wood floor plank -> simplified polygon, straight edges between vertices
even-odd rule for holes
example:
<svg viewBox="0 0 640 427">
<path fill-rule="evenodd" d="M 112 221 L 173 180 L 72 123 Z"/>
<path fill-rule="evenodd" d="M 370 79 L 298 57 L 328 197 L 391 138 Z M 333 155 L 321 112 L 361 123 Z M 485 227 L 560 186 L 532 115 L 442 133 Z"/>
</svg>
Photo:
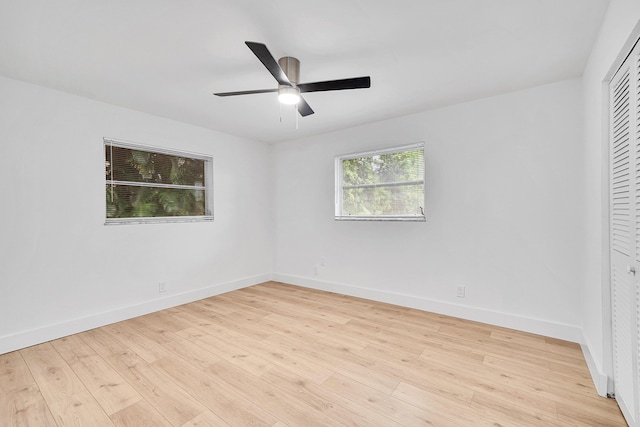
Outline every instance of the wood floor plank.
<svg viewBox="0 0 640 427">
<path fill-rule="evenodd" d="M 221 358 L 212 352 L 207 350 L 193 342 L 178 335 L 174 334 L 171 341 L 162 344 L 166 349 L 172 353 L 173 357 L 179 357 L 193 365 L 205 370 L 211 365 L 221 360 Z"/>
<path fill-rule="evenodd" d="M 207 326 L 218 326 L 234 331 L 239 334 L 245 336 L 258 340 L 263 339 L 267 334 L 263 327 L 258 324 L 256 320 L 262 316 L 253 315 L 252 313 L 241 313 L 235 312 L 226 316 L 222 317 L 219 315 L 209 315 L 208 319 L 211 323 Z"/>
<path fill-rule="evenodd" d="M 153 339 L 144 335 L 144 331 L 136 328 L 133 324 L 126 322 L 120 322 L 103 327 L 104 330 L 111 334 L 125 346 L 128 352 L 134 351 L 140 357 L 150 363 L 168 355 L 170 355 L 165 348 Z"/>
<path fill-rule="evenodd" d="M 549 370 L 560 376 L 572 378 L 585 382 L 590 382 L 591 378 L 588 372 L 589 372 L 585 362 L 577 360 L 573 365 L 568 365 L 564 363 L 549 362 Z"/>
<path fill-rule="evenodd" d="M 104 358 L 117 354 L 124 353 L 132 350 L 126 346 L 126 344 L 119 340 L 104 328 L 98 328 L 78 334 L 95 352 Z"/>
<path fill-rule="evenodd" d="M 90 392 L 106 413 L 110 415 L 123 409 L 141 400 L 142 396 L 128 383 L 100 356 L 84 341 L 79 334 L 52 341 L 53 346 L 67 363 Z"/>
<path fill-rule="evenodd" d="M 10 391 L 0 393 L 0 425 L 16 427 L 28 427 L 32 426 L 45 427 L 55 427 L 56 423 L 51 412 L 38 387 L 34 382 L 33 384 L 14 389 Z"/>
<path fill-rule="evenodd" d="M 487 393 L 496 398 L 510 402 L 516 405 L 521 405 L 535 413 L 553 413 L 555 418 L 555 399 L 541 394 L 544 389 L 535 381 L 530 381 L 525 377 L 505 371 L 501 368 L 457 366 L 453 368 L 446 360 L 438 361 L 432 360 L 431 364 L 444 372 L 448 371 L 452 378 L 461 383 L 466 384 L 468 388 L 474 392 L 474 397 L 479 393 Z M 552 375 L 547 372 L 548 377 Z"/>
<path fill-rule="evenodd" d="M 517 343 L 497 340 L 492 339 L 483 335 L 475 335 L 469 332 L 465 332 L 462 327 L 451 327 L 447 328 L 442 328 L 439 332 L 439 336 L 456 338 L 459 343 L 467 343 L 490 353 L 494 352 L 516 358 L 521 358 L 532 363 L 548 364 L 548 361 L 551 356 L 549 351 L 528 347 L 524 347 Z M 584 359 L 578 354 L 567 354 L 553 353 L 553 360 L 558 363 L 566 364 L 571 366 Z"/>
<path fill-rule="evenodd" d="M 208 373 L 222 380 L 237 390 L 259 407 L 263 408 L 286 424 L 291 426 L 304 425 L 313 419 L 313 424 L 319 426 L 343 426 L 342 420 L 331 418 L 302 401 L 297 399 L 295 395 L 288 394 L 279 387 L 270 387 L 262 379 L 245 374 L 242 370 L 225 361 L 221 361 L 210 368 Z"/>
<path fill-rule="evenodd" d="M 424 344 L 430 347 L 438 345 L 453 349 L 459 349 L 463 351 L 467 351 L 482 356 L 492 355 L 507 358 L 513 360 L 517 360 L 523 364 L 541 366 L 547 368 L 549 367 L 549 361 L 548 354 L 531 354 L 524 349 L 517 346 L 502 344 L 494 341 L 482 340 L 472 340 L 464 338 L 457 338 L 447 335 L 435 333 L 437 334 L 431 334 Z"/>
<path fill-rule="evenodd" d="M 223 303 L 225 307 L 227 307 L 233 311 L 228 316 L 238 313 L 251 313 L 255 315 L 264 317 L 272 313 L 267 307 L 261 308 L 255 303 L 256 301 L 250 298 L 244 298 L 240 295 L 235 294 L 231 295 L 223 294 L 215 297 L 216 301 Z"/>
<path fill-rule="evenodd" d="M 426 389 L 410 384 L 402 382 L 391 395 L 424 410 L 437 413 L 452 422 L 456 422 L 463 425 L 476 426 L 478 427 L 491 426 L 495 427 L 495 423 L 491 420 L 487 420 L 479 418 L 477 413 L 470 408 L 470 403 L 456 402 L 450 401 L 447 397 Z"/>
<path fill-rule="evenodd" d="M 401 426 L 401 424 L 378 414 L 346 397 L 299 377 L 292 373 L 282 369 L 272 369 L 262 375 L 261 379 L 268 383 L 273 387 L 277 387 L 285 390 L 290 394 L 303 401 L 317 410 L 322 412 L 332 418 L 339 420 L 344 424 L 352 426 L 385 427 Z"/>
<path fill-rule="evenodd" d="M 199 415 L 193 419 L 186 423 L 180 427 L 232 427 L 232 426 L 210 411 L 208 411 Z"/>
<path fill-rule="evenodd" d="M 485 367 L 493 371 L 515 379 L 523 385 L 528 385 L 530 388 L 540 392 L 548 390 L 554 393 L 560 398 L 567 395 L 573 398 L 578 395 L 588 398 L 594 398 L 599 401 L 599 397 L 594 389 L 590 379 L 578 378 L 563 375 L 559 375 L 551 369 L 544 368 L 536 366 L 524 366 L 516 361 L 500 357 L 490 356 L 486 356 L 483 363 Z"/>
<path fill-rule="evenodd" d="M 73 371 L 53 347 L 50 343 L 44 343 L 36 346 L 29 347 L 20 351 L 34 378 L 45 400 L 51 405 L 61 400 L 66 399 L 86 389 L 84 385 Z"/>
<path fill-rule="evenodd" d="M 194 305 L 196 303 L 184 306 L 184 310 L 179 314 L 174 315 L 177 317 L 185 316 L 193 318 L 199 318 L 200 326 L 216 325 L 220 325 L 236 331 L 244 335 L 258 339 L 262 339 L 265 335 L 265 331 L 248 323 L 240 323 L 236 320 L 233 320 L 226 315 L 222 315 L 212 311 L 201 305 Z M 233 315 L 235 311 L 227 315 L 229 316 Z"/>
<path fill-rule="evenodd" d="M 198 403 L 195 399 L 172 381 L 155 369 L 148 363 L 134 353 L 123 353 L 108 357 L 108 361 L 129 383 L 139 393 L 162 415 L 173 425 L 181 425 L 206 411 L 205 407 Z"/>
<path fill-rule="evenodd" d="M 231 386 L 220 378 L 211 375 L 210 371 L 204 372 L 177 359 L 165 358 L 155 362 L 154 365 L 184 389 L 190 390 L 197 401 L 204 405 L 226 422 L 233 425 L 271 426 L 278 420 L 272 415 L 246 397 L 241 391 Z"/>
<path fill-rule="evenodd" d="M 132 319 L 129 323 L 133 325 L 138 325 L 142 324 L 149 328 L 160 332 L 165 331 L 176 332 L 191 326 L 190 324 L 180 321 L 171 315 L 172 310 L 168 310 L 164 311 L 152 313 Z"/>
<path fill-rule="evenodd" d="M 259 303 L 266 304 L 265 310 L 272 313 L 271 305 L 273 300 L 280 301 L 278 300 L 289 298 L 291 302 L 307 307 L 312 303 L 324 303 L 325 306 L 329 306 L 337 313 L 347 314 L 347 317 L 352 318 L 354 314 L 362 311 L 367 312 L 376 305 L 371 301 L 353 297 L 349 297 L 339 294 L 300 288 L 295 286 L 280 284 L 275 282 L 271 282 L 266 286 L 258 285 L 240 290 L 232 296 L 235 298 L 242 298 L 242 302 L 247 302 L 253 305 Z M 258 301 L 254 293 L 257 290 L 270 292 L 265 299 Z"/>
<path fill-rule="evenodd" d="M 301 322 L 299 318 L 293 318 L 275 313 L 273 313 L 263 319 L 263 323 L 270 328 L 270 331 L 286 335 L 295 335 L 300 339 L 309 340 L 326 344 L 336 348 L 363 349 L 369 342 L 353 335 L 340 333 L 345 329 L 337 325 L 315 325 L 308 322 Z"/>
<path fill-rule="evenodd" d="M 35 381 L 22 357 L 18 351 L 14 351 L 6 354 L 0 355 L 0 394 L 27 387 L 35 383 Z"/>
<path fill-rule="evenodd" d="M 598 427 L 624 427 L 628 424 L 621 418 L 620 410 L 616 407 L 612 407 L 615 411 L 615 413 L 608 413 L 597 410 L 593 407 L 588 405 L 580 405 L 576 407 L 578 405 L 569 405 L 562 403 L 558 403 L 558 419 L 567 423 L 574 422 L 578 425 Z"/>
<path fill-rule="evenodd" d="M 494 396 L 490 393 L 484 392 L 475 393 L 470 407 L 475 410 L 479 418 L 493 421 L 501 425 L 507 426 L 538 427 L 551 427 L 563 425 L 557 419 L 557 414 L 543 414 L 525 407 L 523 409 L 513 402 L 503 400 Z"/>
<path fill-rule="evenodd" d="M 133 328 L 137 333 L 142 335 L 160 345 L 164 344 L 170 341 L 175 334 L 174 332 L 159 325 L 153 325 L 149 323 L 149 320 L 142 320 L 142 318 L 136 318 L 127 320 L 127 325 Z"/>
<path fill-rule="evenodd" d="M 142 400 L 123 409 L 111 415 L 111 419 L 114 425 L 120 427 L 164 427 L 174 426 L 156 410 L 149 402 Z"/>
<path fill-rule="evenodd" d="M 429 345 L 425 344 L 419 358 L 423 360 L 427 363 L 432 360 L 441 360 L 443 359 L 452 361 L 452 363 L 464 363 L 472 366 L 475 365 L 482 365 L 486 360 L 487 356 L 471 350 L 472 349 L 458 347 L 458 348 L 440 343 L 430 342 Z"/>
<path fill-rule="evenodd" d="M 541 350 L 548 350 L 549 346 L 544 336 L 535 335 L 531 334 L 527 335 L 523 335 L 511 330 L 494 330 L 490 332 L 490 339 L 501 341 L 503 342 L 516 343 L 521 346 L 535 348 Z"/>
<path fill-rule="evenodd" d="M 112 421 L 102 409 L 89 392 L 85 390 L 50 405 L 51 410 L 59 427 L 74 426 L 113 426 Z"/>
<path fill-rule="evenodd" d="M 247 351 L 229 342 L 209 334 L 201 329 L 195 328 L 191 328 L 179 332 L 178 335 L 194 343 L 208 351 L 216 355 L 221 359 L 226 360 L 255 375 L 258 376 L 265 372 L 271 365 L 271 363 L 262 358 Z"/>
<path fill-rule="evenodd" d="M 270 298 L 270 293 L 263 288 L 253 288 L 246 291 L 252 293 L 257 300 L 260 300 L 266 303 L 270 306 L 272 311 L 274 311 L 273 304 L 277 302 L 277 307 L 287 313 L 301 315 L 308 319 L 343 324 L 351 320 L 350 317 L 342 316 L 333 313 L 327 310 L 318 310 L 319 307 L 313 303 L 307 303 L 307 307 L 300 309 L 300 300 L 288 301 L 286 295 L 281 295 L 281 297 L 276 299 Z"/>
<path fill-rule="evenodd" d="M 238 309 L 232 306 L 228 306 L 224 301 L 216 297 L 205 298 L 205 299 L 181 306 L 182 309 L 196 310 L 199 311 L 213 312 L 216 314 L 224 316 L 231 314 L 237 311 Z"/>
<path fill-rule="evenodd" d="M 389 345 L 394 346 L 408 352 L 420 354 L 425 341 L 424 337 L 418 336 L 412 336 L 405 334 L 401 334 L 396 331 L 390 330 L 372 321 L 352 320 L 342 328 L 339 328 L 340 332 L 348 336 L 354 335 L 357 338 L 381 345 Z"/>
<path fill-rule="evenodd" d="M 0 426 L 114 425 L 119 426 L 254 426 L 333 425 L 366 426 L 431 425 L 440 426 L 622 426 L 626 425 L 615 400 L 597 396 L 579 344 L 414 309 L 274 282 L 267 282 L 89 331 L 0 356 Z"/>
<path fill-rule="evenodd" d="M 272 335 L 266 340 L 284 349 L 315 361 L 336 372 L 367 385 L 379 391 L 386 393 L 391 393 L 398 384 L 400 380 L 396 377 L 372 369 L 372 363 L 366 359 L 349 352 L 320 345 L 316 343 L 308 343 L 304 345 L 280 335 Z"/>
<path fill-rule="evenodd" d="M 473 395 L 473 391 L 465 380 L 457 379 L 453 369 L 449 371 L 440 367 L 435 367 L 421 359 L 392 348 L 386 348 L 373 344 L 358 353 L 362 357 L 376 361 L 376 369 L 398 378 L 403 382 L 409 382 L 418 384 L 434 393 L 443 396 L 449 401 L 470 402 Z"/>
<path fill-rule="evenodd" d="M 421 409 L 391 395 L 377 391 L 365 385 L 341 375 L 337 374 L 328 379 L 323 385 L 326 389 L 338 394 L 345 396 L 349 396 L 349 399 L 366 407 L 382 416 L 390 419 L 403 425 L 411 426 L 415 425 L 454 426 L 459 426 L 459 424 L 443 417 L 435 412 L 431 412 Z"/>
<path fill-rule="evenodd" d="M 264 340 L 259 340 L 228 329 L 221 325 L 212 325 L 199 328 L 208 333 L 229 343 L 233 343 L 249 354 L 255 355 L 267 362 L 289 370 L 296 373 L 300 376 L 320 384 L 332 374 L 333 370 L 308 359 L 300 356 L 294 352 L 290 352 L 283 349 Z"/>
</svg>

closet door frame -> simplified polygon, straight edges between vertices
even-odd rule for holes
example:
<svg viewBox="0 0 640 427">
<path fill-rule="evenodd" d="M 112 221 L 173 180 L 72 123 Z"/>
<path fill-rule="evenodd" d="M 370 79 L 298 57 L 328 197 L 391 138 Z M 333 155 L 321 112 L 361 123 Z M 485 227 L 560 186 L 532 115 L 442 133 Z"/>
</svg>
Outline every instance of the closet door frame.
<svg viewBox="0 0 640 427">
<path fill-rule="evenodd" d="M 618 395 L 619 403 L 630 425 L 634 427 L 640 426 L 640 185 L 640 53 L 640 23 L 638 23 L 604 79 L 602 85 L 602 126 L 603 218 L 603 269 L 602 306 L 604 367 L 607 381 L 605 386 L 594 377 L 599 394 L 603 395 L 603 387 L 609 397 L 620 391 L 626 392 L 626 399 L 632 401 L 628 408 Z M 629 258 L 625 266 L 620 264 L 620 259 L 615 260 L 614 239 L 618 238 L 613 223 L 620 219 L 613 214 L 613 191 L 616 184 L 614 174 L 614 150 L 612 142 L 613 131 L 612 116 L 612 81 L 616 83 L 620 76 L 619 70 L 630 67 L 630 105 L 630 124 L 629 151 L 631 172 L 629 202 L 631 208 L 629 218 Z M 627 348 L 631 349 L 631 360 L 624 360 L 622 365 L 630 363 L 634 385 L 630 386 L 626 378 L 616 383 L 616 370 L 619 369 L 620 359 L 616 354 L 616 348 L 626 348 L 616 341 L 615 321 L 616 307 L 624 306 L 626 301 L 614 293 L 614 278 L 627 282 L 630 308 L 631 324 L 630 341 Z"/>
<path fill-rule="evenodd" d="M 613 366 L 615 397 L 625 417 L 632 426 L 640 424 L 638 414 L 638 320 L 637 316 L 639 280 L 635 272 L 640 273 L 640 197 L 640 147 L 637 130 L 640 125 L 640 117 L 638 110 L 640 83 L 638 68 L 640 58 L 639 49 L 634 49 L 610 82 L 609 96 L 610 202 L 611 281 L 613 356 Z"/>
</svg>

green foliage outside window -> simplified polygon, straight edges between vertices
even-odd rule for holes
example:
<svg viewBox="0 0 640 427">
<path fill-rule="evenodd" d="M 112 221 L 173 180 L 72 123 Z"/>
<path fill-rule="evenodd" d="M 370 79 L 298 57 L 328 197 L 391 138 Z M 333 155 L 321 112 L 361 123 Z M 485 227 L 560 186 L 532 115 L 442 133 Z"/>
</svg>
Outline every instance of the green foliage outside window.
<svg viewBox="0 0 640 427">
<path fill-rule="evenodd" d="M 201 159 L 116 146 L 105 144 L 106 204 L 106 215 L 107 219 L 124 218 L 145 218 L 191 216 L 205 216 L 207 212 L 205 189 L 205 173 L 206 161 Z"/>
<path fill-rule="evenodd" d="M 405 216 L 416 215 L 423 216 L 424 190 L 424 159 L 423 148 L 393 152 L 384 152 L 352 158 L 341 158 L 342 180 L 342 216 Z"/>
</svg>

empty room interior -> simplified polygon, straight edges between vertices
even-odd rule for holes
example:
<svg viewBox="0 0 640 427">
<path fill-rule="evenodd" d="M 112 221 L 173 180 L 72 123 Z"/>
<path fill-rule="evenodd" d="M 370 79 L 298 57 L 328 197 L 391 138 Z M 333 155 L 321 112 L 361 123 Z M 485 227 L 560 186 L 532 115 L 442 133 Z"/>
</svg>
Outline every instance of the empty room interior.
<svg viewBox="0 0 640 427">
<path fill-rule="evenodd" d="M 0 174 L 0 426 L 318 426 L 640 426 L 640 201 L 640 2 L 636 0 L 332 0 L 86 1 L 0 0 L 0 131 L 3 135 Z"/>
</svg>

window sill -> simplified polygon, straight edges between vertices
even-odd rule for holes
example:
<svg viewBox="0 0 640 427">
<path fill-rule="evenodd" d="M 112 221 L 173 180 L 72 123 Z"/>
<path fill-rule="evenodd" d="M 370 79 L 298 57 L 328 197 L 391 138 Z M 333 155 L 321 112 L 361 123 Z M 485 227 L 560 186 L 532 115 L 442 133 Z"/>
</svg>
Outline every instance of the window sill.
<svg viewBox="0 0 640 427">
<path fill-rule="evenodd" d="M 385 222 L 389 221 L 400 222 L 426 222 L 426 217 L 422 215 L 413 215 L 409 216 L 335 216 L 335 221 L 381 221 Z"/>
<path fill-rule="evenodd" d="M 113 218 L 105 220 L 105 225 L 121 225 L 144 224 L 171 223 L 203 222 L 209 222 L 213 221 L 213 216 L 184 216 L 182 217 L 166 217 L 144 218 Z"/>
</svg>

